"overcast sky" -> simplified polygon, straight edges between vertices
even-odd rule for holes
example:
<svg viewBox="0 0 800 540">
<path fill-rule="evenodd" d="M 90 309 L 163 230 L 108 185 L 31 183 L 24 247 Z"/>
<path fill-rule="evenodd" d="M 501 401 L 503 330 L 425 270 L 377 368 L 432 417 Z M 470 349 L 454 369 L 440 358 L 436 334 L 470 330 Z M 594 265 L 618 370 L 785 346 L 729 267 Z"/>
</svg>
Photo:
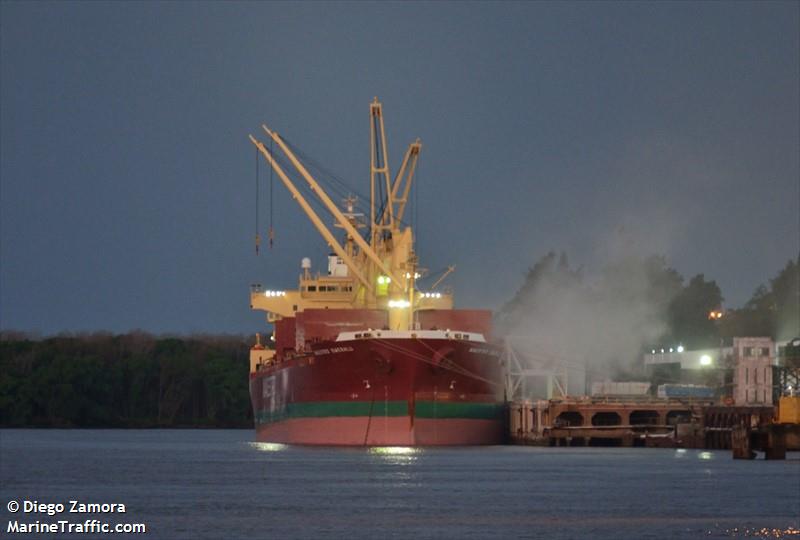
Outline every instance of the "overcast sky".
<svg viewBox="0 0 800 540">
<path fill-rule="evenodd" d="M 317 269 L 325 264 L 326 246 L 282 186 L 274 185 L 275 248 L 254 255 L 255 153 L 247 138 L 264 121 L 359 191 L 368 192 L 369 154 L 368 103 L 377 95 L 384 104 L 391 167 L 396 169 L 407 143 L 421 137 L 417 232 L 422 265 L 432 270 L 458 265 L 450 279 L 459 307 L 498 308 L 516 292 L 527 268 L 550 249 L 566 251 L 572 262 L 591 268 L 601 265 L 609 246 L 624 242 L 645 253 L 662 254 L 685 277 L 702 272 L 720 285 L 728 307 L 738 307 L 800 250 L 798 203 L 800 199 L 800 13 L 797 2 L 626 3 L 364 3 L 2 2 L 0 9 L 0 227 L 0 328 L 52 332 L 84 330 L 251 333 L 263 328 L 263 314 L 247 307 L 250 282 L 276 288 L 296 288 L 300 259 L 308 255 Z M 266 168 L 262 166 L 261 223 L 264 236 L 268 212 Z"/>
</svg>

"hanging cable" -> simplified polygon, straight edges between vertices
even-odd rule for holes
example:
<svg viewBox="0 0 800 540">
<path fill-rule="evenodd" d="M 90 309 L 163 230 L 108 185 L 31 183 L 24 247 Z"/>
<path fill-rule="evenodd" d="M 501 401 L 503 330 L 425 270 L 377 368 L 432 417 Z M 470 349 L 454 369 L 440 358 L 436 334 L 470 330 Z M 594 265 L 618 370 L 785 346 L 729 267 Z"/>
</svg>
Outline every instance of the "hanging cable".
<svg viewBox="0 0 800 540">
<path fill-rule="evenodd" d="M 273 154 L 273 158 L 280 168 L 287 172 L 287 175 L 292 179 L 295 184 L 297 189 L 303 196 L 306 200 L 315 210 L 320 215 L 325 214 L 330 215 L 330 211 L 319 198 L 317 193 L 306 183 L 297 179 L 292 171 L 293 165 L 285 156 Z"/>
<path fill-rule="evenodd" d="M 369 198 L 352 187 L 351 183 L 326 168 L 312 157 L 304 152 L 290 141 L 287 137 L 283 136 L 283 140 L 287 145 L 307 167 L 321 174 L 312 175 L 321 183 L 327 178 L 333 182 L 325 184 L 343 198 L 345 198 L 349 195 L 354 195 L 360 198 L 356 207 L 365 212 L 368 209 L 364 207 Z"/>
<path fill-rule="evenodd" d="M 257 256 L 259 253 L 259 247 L 260 243 L 259 226 L 260 226 L 259 219 L 259 161 L 260 157 L 258 148 L 256 148 L 256 154 L 255 152 L 256 160 L 256 204 L 255 227 L 255 251 Z"/>
<path fill-rule="evenodd" d="M 498 386 L 502 384 L 479 375 L 458 364 L 438 362 L 434 360 L 438 351 L 421 340 L 417 341 L 432 353 L 431 359 L 422 354 L 417 353 L 400 345 L 397 345 L 385 339 L 375 339 L 376 344 L 381 345 L 389 350 L 401 355 L 409 357 L 418 361 L 424 363 L 467 377 L 493 385 Z"/>
<path fill-rule="evenodd" d="M 274 238 L 273 221 L 273 192 L 274 176 L 273 167 L 270 167 L 270 180 L 269 203 L 269 233 L 268 231 L 269 248 L 272 249 L 273 245 Z M 273 140 L 270 140 L 270 153 L 274 156 Z"/>
<path fill-rule="evenodd" d="M 283 141 L 311 173 L 323 189 L 339 196 L 343 201 L 354 194 L 359 198 L 355 208 L 365 214 L 369 211 L 363 206 L 368 199 L 352 188 L 349 183 L 327 169 L 320 163 L 304 152 L 287 138 L 283 136 Z M 319 195 L 304 182 L 298 182 L 297 187 L 304 195 L 308 202 L 318 210 L 320 214 L 328 214 L 332 216 L 331 212 L 319 199 Z M 273 229 L 274 199 L 273 194 L 274 172 L 270 167 L 270 222 L 269 235 L 270 247 L 272 247 L 274 235 Z M 289 171 L 296 167 L 282 154 L 276 155 L 274 151 L 274 141 L 270 140 L 270 152 L 275 160 L 284 170 Z M 382 182 L 378 182 L 379 197 L 381 203 L 378 214 L 379 218 L 383 218 L 386 211 L 387 197 L 383 196 L 384 186 Z M 382 146 L 377 149 L 376 159 L 383 165 L 381 150 Z M 399 224 L 410 225 L 407 220 L 398 220 Z M 363 238 L 368 239 L 369 229 L 363 233 Z M 376 221 L 381 224 L 382 219 Z"/>
<path fill-rule="evenodd" d="M 333 193 L 343 200 L 354 194 L 358 199 L 355 208 L 364 214 L 368 214 L 369 208 L 365 206 L 369 198 L 352 188 L 349 182 L 327 169 L 319 162 L 303 151 L 286 136 L 282 136 L 284 142 L 306 167 L 325 190 Z M 387 208 L 388 197 L 384 197 L 384 184 L 379 181 L 377 186 L 380 205 L 376 215 L 377 223 L 381 223 L 382 219 Z M 376 150 L 376 161 L 379 166 L 383 166 L 381 149 L 384 147 L 380 146 Z M 409 222 L 404 219 L 398 220 L 399 224 L 408 226 Z M 367 240 L 370 233 L 367 229 L 362 235 Z M 313 193 L 314 199 L 318 196 Z M 375 142 L 380 145 L 380 141 Z"/>
</svg>

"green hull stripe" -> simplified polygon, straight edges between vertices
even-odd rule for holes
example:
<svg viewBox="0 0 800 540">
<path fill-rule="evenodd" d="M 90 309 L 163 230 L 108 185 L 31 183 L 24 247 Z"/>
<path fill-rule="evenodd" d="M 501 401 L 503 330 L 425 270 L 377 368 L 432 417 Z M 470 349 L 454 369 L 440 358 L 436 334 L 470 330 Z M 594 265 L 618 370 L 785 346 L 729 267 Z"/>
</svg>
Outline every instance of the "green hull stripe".
<svg viewBox="0 0 800 540">
<path fill-rule="evenodd" d="M 297 418 L 356 417 L 399 417 L 409 415 L 408 402 L 404 401 L 390 401 L 386 402 L 377 400 L 373 403 L 361 401 L 338 401 L 291 403 L 283 409 L 272 413 L 266 410 L 258 411 L 256 418 L 257 423 L 268 423 Z M 503 418 L 503 405 L 495 403 L 449 402 L 418 401 L 415 405 L 414 417 L 432 419 L 436 418 L 443 419 L 453 418 L 468 419 L 487 419 L 494 420 Z"/>
<path fill-rule="evenodd" d="M 462 402 L 444 402 L 422 401 L 416 403 L 415 416 L 419 418 L 458 418 L 481 419 L 495 419 L 502 418 L 503 408 L 502 404 L 488 403 Z"/>
</svg>

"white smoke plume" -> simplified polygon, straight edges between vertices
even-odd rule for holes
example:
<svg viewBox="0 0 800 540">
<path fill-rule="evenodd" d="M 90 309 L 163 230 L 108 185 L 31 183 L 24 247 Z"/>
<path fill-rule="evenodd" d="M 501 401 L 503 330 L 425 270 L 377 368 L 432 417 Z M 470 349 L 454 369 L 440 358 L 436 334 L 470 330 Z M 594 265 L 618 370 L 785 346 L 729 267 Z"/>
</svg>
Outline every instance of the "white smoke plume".
<svg viewBox="0 0 800 540">
<path fill-rule="evenodd" d="M 596 271 L 570 268 L 566 256 L 549 253 L 532 268 L 528 278 L 513 300 L 506 305 L 498 318 L 498 329 L 509 338 L 509 342 L 530 367 L 550 369 L 557 372 L 567 369 L 572 373 L 569 390 L 570 394 L 583 394 L 585 385 L 578 374 L 585 370 L 588 380 L 609 380 L 640 365 L 642 349 L 657 343 L 667 330 L 667 311 L 670 301 L 680 289 L 681 279 L 677 273 L 667 268 L 663 258 L 652 256 L 644 257 L 617 244 L 606 251 L 610 255 Z"/>
</svg>

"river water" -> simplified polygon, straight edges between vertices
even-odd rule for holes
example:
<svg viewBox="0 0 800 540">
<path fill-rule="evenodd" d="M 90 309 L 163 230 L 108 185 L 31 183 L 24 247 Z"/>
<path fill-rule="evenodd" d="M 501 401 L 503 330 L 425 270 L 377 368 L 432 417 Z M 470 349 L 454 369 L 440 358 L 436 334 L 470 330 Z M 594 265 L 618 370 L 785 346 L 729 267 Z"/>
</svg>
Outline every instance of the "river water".
<svg viewBox="0 0 800 540">
<path fill-rule="evenodd" d="M 790 452 L 788 461 L 734 461 L 729 451 L 607 448 L 557 448 L 505 447 L 413 449 L 351 449 L 291 447 L 253 442 L 253 432 L 244 430 L 1 430 L 0 435 L 0 504 L 2 537 L 51 538 L 137 537 L 151 539 L 217 538 L 266 539 L 420 538 L 441 539 L 540 538 L 556 539 L 735 538 L 800 538 L 800 454 Z M 84 523 L 88 518 L 111 524 L 145 523 L 146 534 L 7 534 L 9 523 Z M 123 503 L 126 513 L 70 513 L 70 499 L 85 503 Z M 11 501 L 66 505 L 63 513 L 8 511 Z"/>
</svg>

